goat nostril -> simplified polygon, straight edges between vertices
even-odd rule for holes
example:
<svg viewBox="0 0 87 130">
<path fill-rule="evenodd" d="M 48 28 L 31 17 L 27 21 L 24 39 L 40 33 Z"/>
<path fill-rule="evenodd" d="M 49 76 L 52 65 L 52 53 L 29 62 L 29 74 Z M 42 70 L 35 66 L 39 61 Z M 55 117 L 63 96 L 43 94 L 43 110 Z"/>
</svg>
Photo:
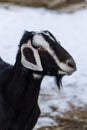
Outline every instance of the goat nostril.
<svg viewBox="0 0 87 130">
<path fill-rule="evenodd" d="M 72 60 L 71 60 L 67 62 L 68 66 L 72 68 L 75 68 L 76 70 L 76 65 L 74 61 Z"/>
</svg>

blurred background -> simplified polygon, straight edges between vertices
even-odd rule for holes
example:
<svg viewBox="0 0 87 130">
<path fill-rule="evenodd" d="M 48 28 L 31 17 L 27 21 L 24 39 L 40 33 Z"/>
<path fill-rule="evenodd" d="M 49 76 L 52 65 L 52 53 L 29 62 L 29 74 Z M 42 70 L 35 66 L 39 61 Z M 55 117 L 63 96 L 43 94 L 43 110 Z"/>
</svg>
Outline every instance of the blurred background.
<svg viewBox="0 0 87 130">
<path fill-rule="evenodd" d="M 76 62 L 77 66 L 77 72 L 76 72 L 71 76 L 67 76 L 63 78 L 63 86 L 61 90 L 58 90 L 58 89 L 55 82 L 55 78 L 53 77 L 45 76 L 41 85 L 41 89 L 39 99 L 39 105 L 41 109 L 41 115 L 34 129 L 35 130 L 87 130 L 87 0 L 0 0 L 0 55 L 3 59 L 11 64 L 15 64 L 15 58 L 17 53 L 18 47 L 19 42 L 23 34 L 24 30 L 32 31 L 36 31 L 47 30 L 51 31 L 64 48 L 73 56 Z"/>
<path fill-rule="evenodd" d="M 67 7 L 72 9 L 71 10 L 79 9 L 79 8 L 87 6 L 86 3 L 87 0 L 0 0 L 0 2 L 6 2 L 13 3 L 21 5 L 29 6 L 34 7 L 44 7 L 50 9 L 54 9 L 56 10 L 59 9 L 57 10 L 62 9 L 66 9 Z"/>
</svg>

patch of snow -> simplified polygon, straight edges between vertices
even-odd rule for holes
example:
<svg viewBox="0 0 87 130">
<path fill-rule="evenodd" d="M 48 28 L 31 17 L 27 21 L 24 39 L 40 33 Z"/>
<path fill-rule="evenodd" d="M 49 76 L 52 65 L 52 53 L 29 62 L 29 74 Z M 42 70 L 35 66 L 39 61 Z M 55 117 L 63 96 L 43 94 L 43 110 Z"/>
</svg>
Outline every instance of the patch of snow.
<svg viewBox="0 0 87 130">
<path fill-rule="evenodd" d="M 45 127 L 54 126 L 58 126 L 58 122 L 57 124 L 52 118 L 46 117 L 43 117 L 39 118 L 36 128 L 37 129 L 38 128 Z"/>
</svg>

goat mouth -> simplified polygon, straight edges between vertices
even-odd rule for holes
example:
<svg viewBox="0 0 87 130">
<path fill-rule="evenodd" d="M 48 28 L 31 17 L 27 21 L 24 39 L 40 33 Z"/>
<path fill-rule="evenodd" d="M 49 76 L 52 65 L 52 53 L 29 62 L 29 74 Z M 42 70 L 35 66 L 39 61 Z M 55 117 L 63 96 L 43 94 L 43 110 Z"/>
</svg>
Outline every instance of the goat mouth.
<svg viewBox="0 0 87 130">
<path fill-rule="evenodd" d="M 65 75 L 70 75 L 74 73 L 77 69 L 76 64 L 74 61 L 75 60 L 67 60 L 67 63 L 66 64 L 62 63 L 61 64 L 60 68 L 59 66 L 58 74 L 59 74 L 62 75 L 60 74 Z"/>
<path fill-rule="evenodd" d="M 61 74 L 59 74 L 56 76 L 55 77 L 55 81 L 59 89 L 62 87 L 62 78 L 66 75 L 70 75 L 74 72 L 71 72 L 61 71 Z"/>
<path fill-rule="evenodd" d="M 76 70 L 76 67 L 74 70 L 70 71 L 66 71 L 60 70 L 58 71 L 58 75 L 55 76 L 55 80 L 58 87 L 60 89 L 62 85 L 62 80 L 63 76 L 68 75 L 69 75 L 73 74 Z"/>
<path fill-rule="evenodd" d="M 63 70 L 59 70 L 58 73 L 60 75 L 70 75 L 74 73 L 77 69 L 75 67 L 74 69 L 67 71 Z"/>
</svg>

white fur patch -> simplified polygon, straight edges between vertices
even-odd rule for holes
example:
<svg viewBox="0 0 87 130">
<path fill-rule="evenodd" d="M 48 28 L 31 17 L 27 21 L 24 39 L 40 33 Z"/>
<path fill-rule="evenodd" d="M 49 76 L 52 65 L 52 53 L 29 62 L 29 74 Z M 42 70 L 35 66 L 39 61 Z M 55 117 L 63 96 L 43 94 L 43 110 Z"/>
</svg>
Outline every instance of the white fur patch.
<svg viewBox="0 0 87 130">
<path fill-rule="evenodd" d="M 26 42 L 28 43 L 22 45 L 21 47 L 21 51 L 22 57 L 21 58 L 21 62 L 25 68 L 26 68 L 37 71 L 43 71 L 43 69 L 41 63 L 39 54 L 37 49 L 33 48 L 30 41 Z M 27 60 L 26 59 L 23 53 L 23 49 L 25 48 L 29 48 L 33 51 L 35 60 L 36 61 L 36 65 L 32 63 Z"/>
<path fill-rule="evenodd" d="M 63 75 L 67 75 L 67 72 L 65 72 L 61 70 L 60 71 L 59 69 L 58 74 Z"/>
<path fill-rule="evenodd" d="M 43 75 L 33 73 L 33 77 L 36 79 L 40 79 L 42 76 Z"/>
<path fill-rule="evenodd" d="M 40 46 L 47 50 L 49 48 L 49 44 L 45 41 L 41 34 L 36 34 L 33 38 L 33 44 L 36 45 Z"/>
</svg>

